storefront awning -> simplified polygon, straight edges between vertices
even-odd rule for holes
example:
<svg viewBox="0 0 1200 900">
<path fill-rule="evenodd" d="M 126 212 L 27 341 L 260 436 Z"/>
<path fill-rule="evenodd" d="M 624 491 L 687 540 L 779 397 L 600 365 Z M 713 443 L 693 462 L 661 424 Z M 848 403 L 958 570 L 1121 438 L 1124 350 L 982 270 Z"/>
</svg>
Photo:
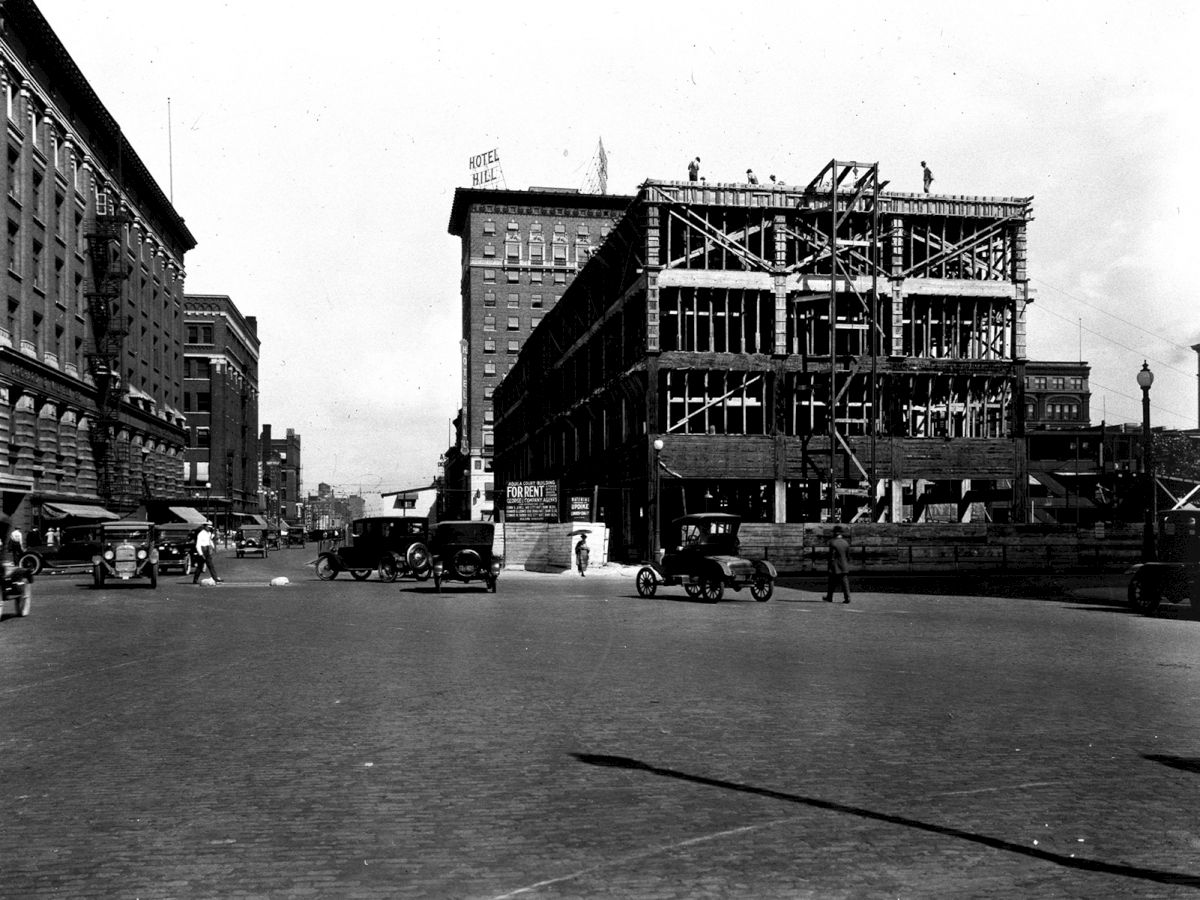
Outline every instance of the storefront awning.
<svg viewBox="0 0 1200 900">
<path fill-rule="evenodd" d="M 203 524 L 209 520 L 205 515 L 193 508 L 180 506 L 176 507 L 174 506 L 168 508 L 171 513 L 179 518 L 182 522 L 192 524 Z"/>
<path fill-rule="evenodd" d="M 251 514 L 251 520 L 253 524 L 267 528 L 271 527 L 269 522 L 262 516 L 257 514 Z"/>
<path fill-rule="evenodd" d="M 41 509 L 44 517 L 50 519 L 62 519 L 70 517 L 97 520 L 118 520 L 119 516 L 100 506 L 79 504 L 43 502 Z"/>
</svg>

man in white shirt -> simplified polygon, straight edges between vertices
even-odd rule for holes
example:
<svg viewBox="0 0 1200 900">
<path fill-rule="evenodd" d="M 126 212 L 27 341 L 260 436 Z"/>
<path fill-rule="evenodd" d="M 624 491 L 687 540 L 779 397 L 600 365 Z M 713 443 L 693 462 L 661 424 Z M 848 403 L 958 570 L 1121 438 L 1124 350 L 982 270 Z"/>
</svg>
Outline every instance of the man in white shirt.
<svg viewBox="0 0 1200 900">
<path fill-rule="evenodd" d="M 216 583 L 222 583 L 213 565 L 214 552 L 213 527 L 211 523 L 205 523 L 198 532 L 195 544 L 195 550 L 197 565 L 194 575 L 193 584 L 199 583 L 200 577 L 206 566 L 211 576 Z"/>
</svg>

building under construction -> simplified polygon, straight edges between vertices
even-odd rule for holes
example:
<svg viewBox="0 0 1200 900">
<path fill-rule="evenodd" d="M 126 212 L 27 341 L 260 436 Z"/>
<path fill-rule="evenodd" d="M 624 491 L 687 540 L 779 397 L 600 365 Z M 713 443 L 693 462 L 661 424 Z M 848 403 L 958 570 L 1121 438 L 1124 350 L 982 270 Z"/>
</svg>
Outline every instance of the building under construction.
<svg viewBox="0 0 1200 900">
<path fill-rule="evenodd" d="M 1025 310 L 1030 298 L 1026 268 L 1026 231 L 1032 198 L 946 196 L 886 191 L 877 164 L 832 161 L 806 186 L 646 181 L 614 230 L 528 340 L 517 364 L 495 391 L 497 488 L 513 480 L 556 479 L 567 493 L 592 493 L 619 546 L 634 554 L 656 545 L 656 525 L 686 511 L 729 510 L 756 522 L 911 521 L 937 510 L 941 520 L 1023 521 L 1028 506 L 1024 421 Z"/>
</svg>

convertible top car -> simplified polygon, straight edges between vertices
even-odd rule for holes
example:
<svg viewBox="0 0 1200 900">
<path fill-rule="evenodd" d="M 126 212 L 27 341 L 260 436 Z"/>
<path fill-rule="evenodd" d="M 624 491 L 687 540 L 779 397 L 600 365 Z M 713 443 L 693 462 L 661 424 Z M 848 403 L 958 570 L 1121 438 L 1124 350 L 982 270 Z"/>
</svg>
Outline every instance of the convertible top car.
<svg viewBox="0 0 1200 900">
<path fill-rule="evenodd" d="M 771 598 L 777 573 L 770 561 L 748 559 L 740 555 L 740 542 L 738 536 L 741 520 L 737 515 L 725 513 L 704 513 L 683 516 L 672 523 L 679 533 L 679 542 L 675 549 L 665 552 L 660 562 L 643 566 L 634 578 L 640 596 L 653 597 L 659 584 L 669 586 L 682 585 L 688 596 L 712 603 L 720 602 L 726 588 L 736 591 L 748 586 L 754 599 L 762 603 Z"/>
</svg>

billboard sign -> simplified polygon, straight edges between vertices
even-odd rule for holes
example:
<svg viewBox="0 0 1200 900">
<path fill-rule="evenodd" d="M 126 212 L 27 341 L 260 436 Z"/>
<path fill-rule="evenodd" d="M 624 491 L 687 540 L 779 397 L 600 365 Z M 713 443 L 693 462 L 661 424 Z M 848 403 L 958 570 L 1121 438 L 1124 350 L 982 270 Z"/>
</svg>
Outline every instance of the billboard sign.
<svg viewBox="0 0 1200 900">
<path fill-rule="evenodd" d="M 559 518 L 559 494 L 557 481 L 511 481 L 506 486 L 506 520 L 512 522 L 557 522 Z"/>
<path fill-rule="evenodd" d="M 471 187 L 476 188 L 487 187 L 499 181 L 500 164 L 497 147 L 488 151 L 471 156 L 469 160 L 469 168 L 471 175 Z"/>
</svg>

